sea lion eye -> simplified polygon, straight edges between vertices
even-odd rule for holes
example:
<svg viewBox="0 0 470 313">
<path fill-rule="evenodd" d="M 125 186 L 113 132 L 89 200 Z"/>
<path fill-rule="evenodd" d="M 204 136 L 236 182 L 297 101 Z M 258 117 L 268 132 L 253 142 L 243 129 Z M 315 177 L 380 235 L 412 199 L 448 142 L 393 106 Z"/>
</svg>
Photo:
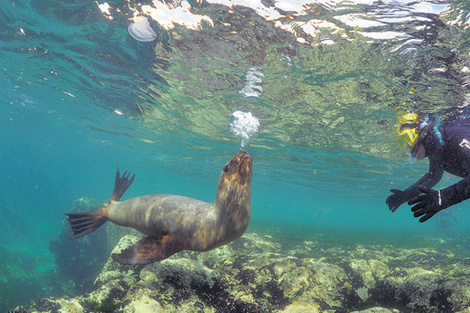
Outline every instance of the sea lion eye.
<svg viewBox="0 0 470 313">
<path fill-rule="evenodd" d="M 229 163 L 225 165 L 223 169 L 223 172 L 228 172 L 230 168 L 230 163 Z"/>
</svg>

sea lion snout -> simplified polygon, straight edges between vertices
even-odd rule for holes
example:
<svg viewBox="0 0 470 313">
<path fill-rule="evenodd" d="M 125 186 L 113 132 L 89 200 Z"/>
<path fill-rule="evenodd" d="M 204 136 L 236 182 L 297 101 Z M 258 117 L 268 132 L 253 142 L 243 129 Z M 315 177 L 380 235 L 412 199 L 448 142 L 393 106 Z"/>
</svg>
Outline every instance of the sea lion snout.
<svg viewBox="0 0 470 313">
<path fill-rule="evenodd" d="M 246 160 L 244 159 L 249 159 L 251 162 L 251 157 L 249 153 L 246 151 L 242 150 L 238 152 L 235 156 L 237 158 L 242 161 Z"/>
<path fill-rule="evenodd" d="M 253 169 L 252 166 L 253 162 L 251 157 L 249 153 L 245 151 L 241 151 L 241 152 L 245 152 L 244 153 L 240 155 L 240 160 L 239 171 L 240 175 L 249 175 L 251 179 Z"/>
<path fill-rule="evenodd" d="M 251 157 L 249 153 L 245 151 L 240 151 L 224 166 L 223 171 L 223 175 L 226 181 L 230 181 L 233 183 L 237 182 L 237 184 L 244 185 L 248 182 L 251 182 L 252 174 L 253 171 L 252 166 L 252 161 Z"/>
<path fill-rule="evenodd" d="M 240 151 L 235 155 L 234 159 L 236 159 L 240 166 L 245 165 L 249 165 L 251 168 L 252 163 L 252 160 L 250 154 L 246 151 L 242 151 L 244 150 Z"/>
</svg>

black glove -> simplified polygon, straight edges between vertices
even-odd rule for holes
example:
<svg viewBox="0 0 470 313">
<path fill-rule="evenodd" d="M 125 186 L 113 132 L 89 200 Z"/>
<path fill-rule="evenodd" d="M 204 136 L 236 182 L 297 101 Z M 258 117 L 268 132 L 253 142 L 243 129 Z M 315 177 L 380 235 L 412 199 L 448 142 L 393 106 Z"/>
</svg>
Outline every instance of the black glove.
<svg viewBox="0 0 470 313">
<path fill-rule="evenodd" d="M 393 194 L 389 196 L 386 200 L 386 204 L 388 205 L 391 212 L 393 213 L 397 210 L 400 205 L 408 201 L 409 199 L 407 194 L 403 191 L 396 189 L 392 189 L 390 190 Z"/>
<path fill-rule="evenodd" d="M 418 217 L 423 216 L 418 220 L 422 223 L 428 220 L 438 212 L 448 207 L 448 197 L 441 193 L 443 191 L 438 191 L 421 186 L 418 186 L 419 191 L 425 194 L 417 196 L 411 199 L 408 203 L 410 205 L 417 204 L 410 209 L 414 212 L 414 217 Z"/>
</svg>

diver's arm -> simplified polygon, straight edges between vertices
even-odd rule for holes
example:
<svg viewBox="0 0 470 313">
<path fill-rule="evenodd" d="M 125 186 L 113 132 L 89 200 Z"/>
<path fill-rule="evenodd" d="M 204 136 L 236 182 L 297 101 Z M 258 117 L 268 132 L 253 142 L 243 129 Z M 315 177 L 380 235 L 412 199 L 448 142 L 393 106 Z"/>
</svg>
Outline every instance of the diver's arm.
<svg viewBox="0 0 470 313">
<path fill-rule="evenodd" d="M 416 204 L 412 208 L 415 217 L 421 217 L 419 221 L 422 223 L 428 220 L 438 212 L 451 206 L 470 198 L 470 176 L 468 176 L 457 183 L 438 191 L 423 187 L 418 187 L 420 191 L 425 193 L 410 200 L 409 203 L 411 205 Z"/>
<path fill-rule="evenodd" d="M 441 201 L 446 204 L 446 208 L 459 203 L 465 200 L 470 198 L 470 175 L 459 181 L 459 182 L 439 191 L 441 196 Z"/>
<path fill-rule="evenodd" d="M 413 197 L 418 195 L 421 193 L 417 187 L 422 186 L 429 188 L 431 188 L 437 184 L 441 179 L 445 170 L 442 167 L 439 162 L 438 162 L 432 158 L 430 158 L 429 170 L 425 175 L 414 184 L 404 191 L 406 193 L 413 194 Z"/>
<path fill-rule="evenodd" d="M 463 201 L 470 198 L 470 175 L 467 175 L 470 169 L 467 164 L 470 160 L 470 147 L 468 143 L 470 140 L 470 125 L 456 125 L 445 130 L 447 141 L 446 145 L 447 157 L 451 161 L 446 167 L 463 178 L 462 180 L 446 188 L 439 190 L 435 190 L 427 188 L 418 187 L 423 194 L 413 198 L 409 202 L 410 205 L 414 205 L 411 209 L 414 213 L 414 217 L 420 217 L 419 221 L 424 222 L 428 220 L 438 212 Z"/>
<path fill-rule="evenodd" d="M 429 170 L 425 175 L 407 189 L 403 191 L 396 189 L 392 189 L 390 190 L 393 194 L 387 198 L 386 203 L 391 211 L 394 212 L 397 210 L 400 205 L 419 195 L 422 192 L 417 188 L 420 186 L 431 188 L 439 182 L 443 176 L 444 170 L 440 165 L 434 158 L 430 158 Z"/>
</svg>

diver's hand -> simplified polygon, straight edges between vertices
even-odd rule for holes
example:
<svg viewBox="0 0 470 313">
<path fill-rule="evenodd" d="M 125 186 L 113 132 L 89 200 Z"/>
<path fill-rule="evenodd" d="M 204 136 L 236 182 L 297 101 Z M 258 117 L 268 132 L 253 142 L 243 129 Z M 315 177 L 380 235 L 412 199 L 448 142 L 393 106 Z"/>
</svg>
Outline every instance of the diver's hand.
<svg viewBox="0 0 470 313">
<path fill-rule="evenodd" d="M 438 212 L 448 207 L 444 202 L 447 202 L 445 198 L 441 195 L 441 191 L 438 191 L 424 187 L 418 186 L 419 191 L 425 194 L 417 196 L 411 199 L 408 203 L 410 205 L 416 204 L 411 209 L 414 213 L 414 217 L 418 217 L 423 216 L 418 220 L 422 223 L 428 220 Z"/>
<path fill-rule="evenodd" d="M 405 192 L 397 189 L 391 189 L 390 192 L 394 193 L 386 199 L 386 204 L 388 205 L 391 212 L 393 213 L 397 210 L 399 206 L 409 200 Z"/>
</svg>

